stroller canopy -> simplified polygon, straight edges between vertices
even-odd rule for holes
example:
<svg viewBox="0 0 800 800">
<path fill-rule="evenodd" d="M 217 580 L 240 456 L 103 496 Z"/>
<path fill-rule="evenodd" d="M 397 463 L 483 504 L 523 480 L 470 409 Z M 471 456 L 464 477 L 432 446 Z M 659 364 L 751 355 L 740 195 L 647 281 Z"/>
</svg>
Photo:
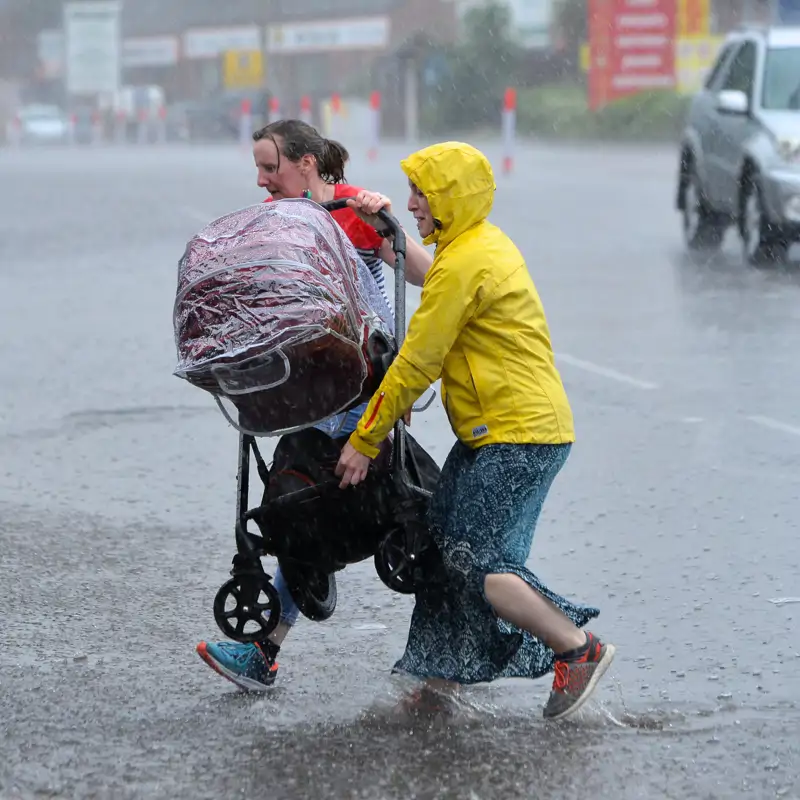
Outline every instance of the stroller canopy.
<svg viewBox="0 0 800 800">
<path fill-rule="evenodd" d="M 328 212 L 308 199 L 288 199 L 246 207 L 213 221 L 190 240 L 180 264 L 173 323 L 179 360 L 174 374 L 220 398 L 227 397 L 237 408 L 239 430 L 257 435 L 274 435 L 311 426 L 356 404 L 375 387 L 366 385 L 373 372 L 369 355 L 377 340 L 383 352 L 392 347 L 392 314 L 375 281 L 346 236 Z"/>
</svg>

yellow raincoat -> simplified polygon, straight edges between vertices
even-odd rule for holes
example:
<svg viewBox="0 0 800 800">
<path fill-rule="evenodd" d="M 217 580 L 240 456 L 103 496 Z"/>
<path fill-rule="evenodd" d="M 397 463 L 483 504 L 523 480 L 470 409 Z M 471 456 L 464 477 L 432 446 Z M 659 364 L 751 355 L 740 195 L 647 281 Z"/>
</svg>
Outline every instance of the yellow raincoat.
<svg viewBox="0 0 800 800">
<path fill-rule="evenodd" d="M 410 321 L 406 339 L 349 441 L 358 452 L 373 458 L 394 424 L 440 376 L 442 398 L 450 423 L 458 439 L 472 447 L 499 443 L 522 444 L 557 444 L 574 442 L 573 417 L 555 362 L 542 304 L 521 253 L 503 232 L 487 220 L 496 188 L 490 163 L 476 148 L 452 141 L 430 146 L 410 156 L 400 165 L 410 181 L 426 195 L 432 213 L 442 226 L 424 240 L 425 245 L 436 244 L 435 258 L 425 277 L 420 306 Z"/>
</svg>

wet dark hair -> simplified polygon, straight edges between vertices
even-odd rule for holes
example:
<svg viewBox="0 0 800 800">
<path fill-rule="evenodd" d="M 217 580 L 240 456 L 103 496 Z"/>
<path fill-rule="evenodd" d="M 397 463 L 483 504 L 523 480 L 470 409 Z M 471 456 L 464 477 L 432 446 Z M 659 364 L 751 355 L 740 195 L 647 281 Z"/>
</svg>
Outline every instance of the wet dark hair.
<svg viewBox="0 0 800 800">
<path fill-rule="evenodd" d="M 293 162 L 297 162 L 305 155 L 315 156 L 318 172 L 323 181 L 330 184 L 344 183 L 344 171 L 345 165 L 349 159 L 349 153 L 341 143 L 323 137 L 313 126 L 301 120 L 287 119 L 273 122 L 255 132 L 252 137 L 255 142 L 268 138 L 275 144 L 280 160 L 281 155 Z M 280 144 L 275 138 L 280 138 Z"/>
</svg>

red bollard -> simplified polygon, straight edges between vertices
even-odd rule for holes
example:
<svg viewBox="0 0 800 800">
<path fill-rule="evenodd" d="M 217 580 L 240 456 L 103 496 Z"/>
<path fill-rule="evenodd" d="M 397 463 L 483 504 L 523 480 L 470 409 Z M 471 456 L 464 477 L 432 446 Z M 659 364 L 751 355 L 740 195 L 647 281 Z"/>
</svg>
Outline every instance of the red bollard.
<svg viewBox="0 0 800 800">
<path fill-rule="evenodd" d="M 91 119 L 92 129 L 92 143 L 95 145 L 102 143 L 104 136 L 102 113 L 98 110 L 93 110 Z"/>
<path fill-rule="evenodd" d="M 7 133 L 9 144 L 14 147 L 20 146 L 22 142 L 22 122 L 20 117 L 17 113 L 9 122 L 7 128 Z"/>
<path fill-rule="evenodd" d="M 243 148 L 249 148 L 250 140 L 252 132 L 252 104 L 249 98 L 244 98 L 241 104 L 240 125 L 239 136 L 240 146 Z"/>
<path fill-rule="evenodd" d="M 331 97 L 330 106 L 330 113 L 327 119 L 329 131 L 326 135 L 336 140 L 342 139 L 344 135 L 342 128 L 342 102 L 340 93 L 333 93 Z"/>
<path fill-rule="evenodd" d="M 271 97 L 269 103 L 269 123 L 277 122 L 280 118 L 280 103 L 277 97 Z"/>
<path fill-rule="evenodd" d="M 369 160 L 376 160 L 378 156 L 378 152 L 380 140 L 381 111 L 380 113 L 381 100 L 380 91 L 372 91 L 370 98 L 370 120 L 369 143 L 368 156 Z"/>
<path fill-rule="evenodd" d="M 124 110 L 118 110 L 115 115 L 115 140 L 118 145 L 124 145 L 127 139 L 127 117 Z"/>
<path fill-rule="evenodd" d="M 167 110 L 165 105 L 160 105 L 158 111 L 158 140 L 160 144 L 165 144 L 167 141 Z"/>
<path fill-rule="evenodd" d="M 301 99 L 301 106 L 300 119 L 308 124 L 312 124 L 311 98 L 307 95 L 304 95 Z"/>
<path fill-rule="evenodd" d="M 504 174 L 512 174 L 514 163 L 514 150 L 515 138 L 516 118 L 517 96 L 516 89 L 510 87 L 505 90 L 502 123 L 503 145 L 504 149 L 503 170 Z"/>
<path fill-rule="evenodd" d="M 141 109 L 138 113 L 138 143 L 141 145 L 147 144 L 149 140 L 149 111 L 146 109 Z"/>
</svg>

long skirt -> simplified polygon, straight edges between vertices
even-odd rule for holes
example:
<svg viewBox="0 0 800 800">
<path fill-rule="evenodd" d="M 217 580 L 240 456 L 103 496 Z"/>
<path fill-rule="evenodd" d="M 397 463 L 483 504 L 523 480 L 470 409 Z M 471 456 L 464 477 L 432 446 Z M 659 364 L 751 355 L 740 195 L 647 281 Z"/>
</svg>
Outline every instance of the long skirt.
<svg viewBox="0 0 800 800">
<path fill-rule="evenodd" d="M 439 678 L 465 684 L 488 682 L 501 678 L 539 678 L 554 668 L 554 653 L 542 641 L 498 618 L 484 595 L 484 577 L 492 573 L 513 573 L 558 607 L 580 628 L 599 615 L 597 608 L 576 604 L 549 590 L 526 566 L 539 514 L 551 484 L 568 457 L 572 445 L 488 445 L 473 449 L 458 441 L 447 458 L 430 509 L 432 531 L 442 556 L 446 580 L 443 585 L 422 589 L 416 597 L 405 653 L 393 669 L 421 678 Z"/>
</svg>

